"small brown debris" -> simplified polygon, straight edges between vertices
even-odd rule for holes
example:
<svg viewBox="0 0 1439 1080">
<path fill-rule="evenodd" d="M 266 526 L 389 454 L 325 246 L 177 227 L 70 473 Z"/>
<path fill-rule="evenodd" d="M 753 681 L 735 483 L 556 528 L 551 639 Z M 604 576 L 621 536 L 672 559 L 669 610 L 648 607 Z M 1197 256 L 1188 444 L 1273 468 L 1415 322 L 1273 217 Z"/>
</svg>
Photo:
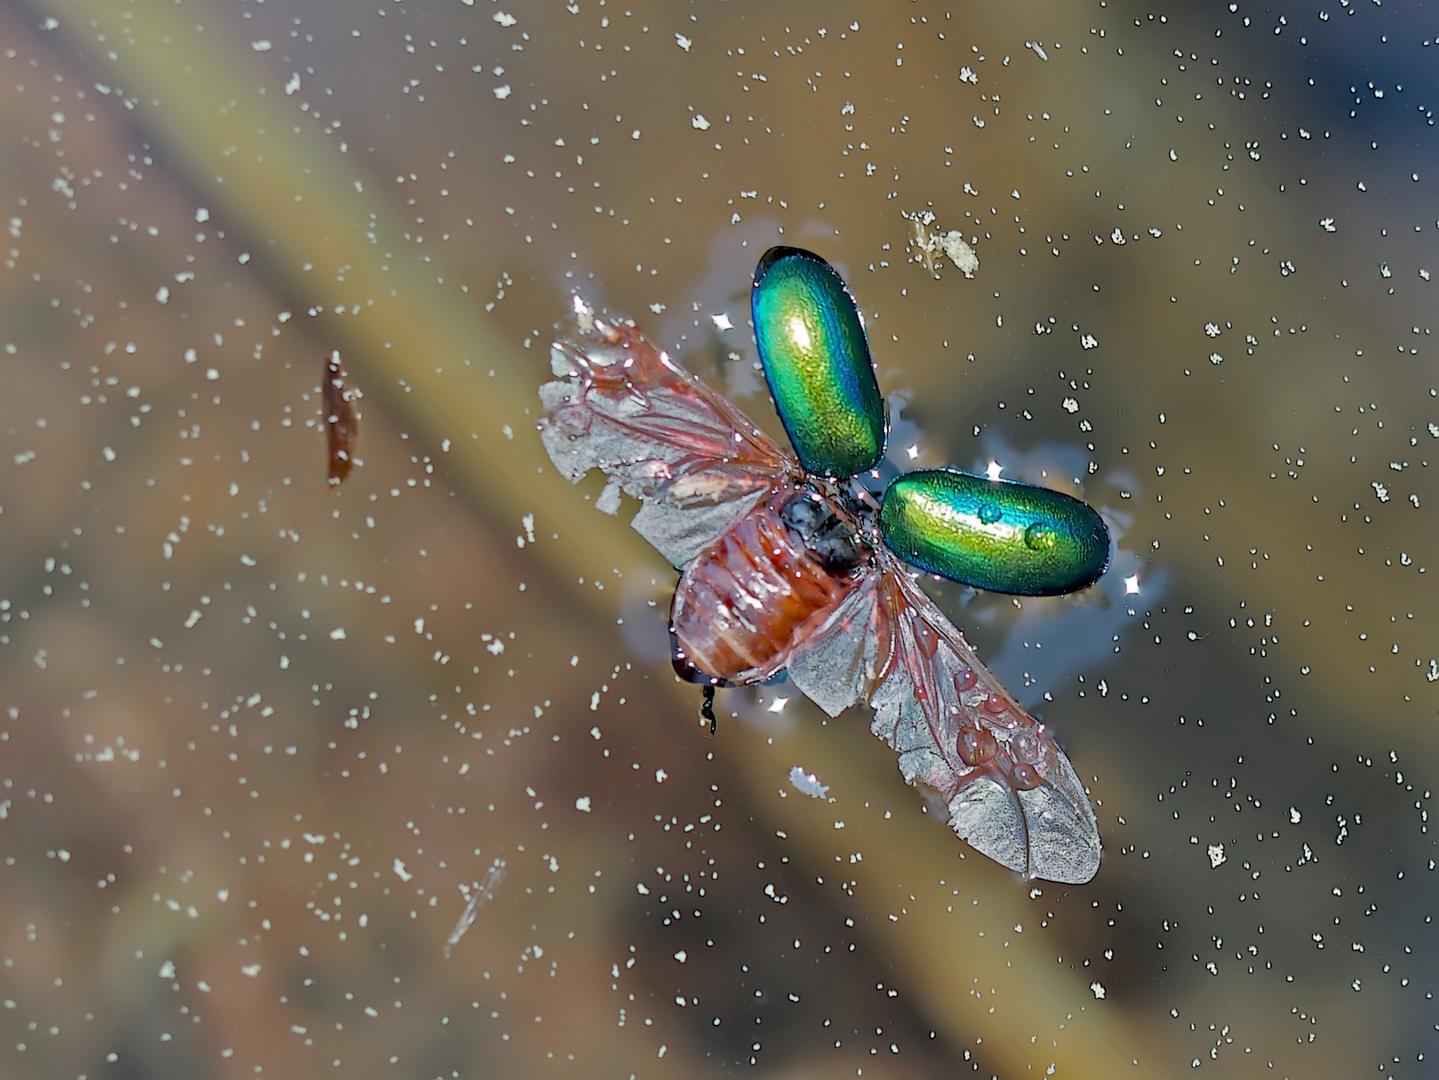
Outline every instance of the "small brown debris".
<svg viewBox="0 0 1439 1080">
<path fill-rule="evenodd" d="M 323 396 L 329 452 L 328 483 L 333 486 L 340 484 L 348 475 L 354 462 L 354 451 L 357 441 L 360 417 L 357 404 L 362 396 L 360 391 L 347 385 L 348 378 L 339 351 L 335 349 L 327 359 L 323 385 Z"/>
</svg>

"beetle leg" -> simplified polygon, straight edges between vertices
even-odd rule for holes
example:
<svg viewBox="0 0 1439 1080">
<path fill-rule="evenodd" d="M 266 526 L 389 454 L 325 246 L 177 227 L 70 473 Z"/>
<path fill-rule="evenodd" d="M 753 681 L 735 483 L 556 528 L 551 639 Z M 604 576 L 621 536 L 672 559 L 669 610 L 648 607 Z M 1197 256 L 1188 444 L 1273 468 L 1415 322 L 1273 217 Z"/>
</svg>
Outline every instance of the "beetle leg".
<svg viewBox="0 0 1439 1080">
<path fill-rule="evenodd" d="M 717 719 L 713 706 L 716 694 L 716 686 L 708 682 L 703 688 L 703 699 L 700 711 L 701 718 L 710 721 L 710 733 L 712 737 L 717 731 Z"/>
</svg>

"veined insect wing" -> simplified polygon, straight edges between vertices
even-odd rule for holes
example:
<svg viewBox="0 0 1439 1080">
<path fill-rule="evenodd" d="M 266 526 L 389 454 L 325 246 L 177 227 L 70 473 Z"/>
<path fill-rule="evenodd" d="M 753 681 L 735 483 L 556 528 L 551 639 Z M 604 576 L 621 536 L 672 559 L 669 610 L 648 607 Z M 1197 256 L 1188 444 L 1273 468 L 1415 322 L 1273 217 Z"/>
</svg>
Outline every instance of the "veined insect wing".
<svg viewBox="0 0 1439 1080">
<path fill-rule="evenodd" d="M 553 343 L 550 362 L 557 379 L 540 387 L 540 399 L 548 414 L 538 422 L 542 441 L 555 467 L 574 483 L 597 467 L 609 480 L 596 505 L 607 513 L 617 513 L 623 493 L 641 501 L 633 527 L 679 569 L 691 563 L 798 469 L 794 457 L 761 432 L 730 403 L 656 349 L 631 323 L 601 318 L 577 300 L 577 334 Z"/>
<path fill-rule="evenodd" d="M 752 312 L 759 355 L 777 411 L 805 470 L 818 475 L 842 479 L 872 469 L 884 455 L 887 420 L 858 306 L 840 275 L 821 257 L 800 248 L 774 247 L 764 254 L 756 269 L 752 292 Z"/>
<path fill-rule="evenodd" d="M 1026 483 L 989 479 L 958 471 L 937 469 L 912 471 L 895 479 L 885 492 L 879 520 L 882 537 L 891 551 L 913 566 L 974 587 L 1015 595 L 1042 596 L 1073 592 L 1093 584 L 1107 568 L 1110 550 L 1109 533 L 1100 515 L 1088 504 L 1060 492 Z"/>
<path fill-rule="evenodd" d="M 870 730 L 898 753 L 900 772 L 908 782 L 937 797 L 953 830 L 980 853 L 1028 877 L 1071 883 L 1085 883 L 1097 873 L 1102 851 L 1097 822 L 1081 782 L 1052 734 L 1013 700 L 894 555 L 879 548 L 876 565 L 787 658 L 791 682 L 833 717 L 859 701 L 876 710 Z"/>
</svg>

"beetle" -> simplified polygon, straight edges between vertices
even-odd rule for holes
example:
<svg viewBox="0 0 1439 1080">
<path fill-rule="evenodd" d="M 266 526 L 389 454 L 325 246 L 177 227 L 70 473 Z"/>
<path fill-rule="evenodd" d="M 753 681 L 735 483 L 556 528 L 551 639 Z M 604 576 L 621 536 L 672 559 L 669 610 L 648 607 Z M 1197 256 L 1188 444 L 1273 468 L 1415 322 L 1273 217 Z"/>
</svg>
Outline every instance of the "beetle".
<svg viewBox="0 0 1439 1080">
<path fill-rule="evenodd" d="M 799 248 L 775 247 L 760 259 L 752 287 L 752 310 L 760 361 L 793 452 L 762 433 L 734 405 L 649 343 L 631 321 L 601 317 L 575 297 L 576 333 L 553 343 L 550 362 L 557 379 L 542 386 L 541 438 L 554 465 L 574 483 L 596 467 L 609 477 L 596 505 L 615 514 L 624 493 L 640 501 L 632 526 L 680 571 L 669 618 L 675 670 L 706 688 L 703 715 L 712 721 L 715 687 L 763 683 L 783 675 L 832 718 L 857 703 L 873 709 L 872 732 L 897 752 L 904 779 L 938 799 L 953 830 L 982 854 L 1030 878 L 1083 884 L 1097 873 L 1102 851 L 1096 818 L 1081 782 L 1047 727 L 1030 716 L 981 663 L 960 632 L 921 589 L 914 567 L 981 588 L 1018 595 L 1057 595 L 1091 586 L 1109 565 L 1110 537 L 1100 514 L 1078 499 L 1041 487 L 940 469 L 901 474 L 878 499 L 858 481 L 884 457 L 888 421 L 858 307 L 840 275 L 822 257 Z"/>
</svg>

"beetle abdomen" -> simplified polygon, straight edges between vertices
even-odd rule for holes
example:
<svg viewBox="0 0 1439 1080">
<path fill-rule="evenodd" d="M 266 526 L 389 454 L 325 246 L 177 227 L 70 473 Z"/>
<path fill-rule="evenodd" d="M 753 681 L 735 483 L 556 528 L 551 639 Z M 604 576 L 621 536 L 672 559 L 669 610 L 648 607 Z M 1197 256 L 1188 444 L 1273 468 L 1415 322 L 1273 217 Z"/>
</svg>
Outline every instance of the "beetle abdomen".
<svg viewBox="0 0 1439 1080">
<path fill-rule="evenodd" d="M 853 586 L 842 564 L 828 570 L 822 557 L 810 552 L 783 515 L 785 506 L 796 496 L 792 490 L 777 494 L 759 506 L 685 569 L 677 586 L 671 613 L 671 628 L 678 652 L 702 674 L 740 684 L 762 681 L 776 674 L 784 665 L 794 633 L 818 612 L 829 610 L 846 596 Z"/>
</svg>

